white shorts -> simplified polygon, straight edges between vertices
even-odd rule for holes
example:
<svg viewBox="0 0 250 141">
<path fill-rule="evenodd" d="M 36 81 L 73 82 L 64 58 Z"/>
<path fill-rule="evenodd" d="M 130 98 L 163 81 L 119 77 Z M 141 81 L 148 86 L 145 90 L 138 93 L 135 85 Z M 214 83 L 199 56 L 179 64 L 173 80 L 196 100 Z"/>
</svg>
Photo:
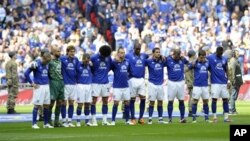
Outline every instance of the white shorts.
<svg viewBox="0 0 250 141">
<path fill-rule="evenodd" d="M 164 92 L 163 85 L 156 85 L 150 82 L 148 84 L 148 100 L 150 101 L 161 100 L 161 102 L 164 98 Z"/>
<path fill-rule="evenodd" d="M 130 79 L 129 80 L 129 85 L 131 93 L 131 97 L 138 97 L 139 95 L 146 96 L 145 87 L 145 82 L 144 78 L 132 78 Z"/>
<path fill-rule="evenodd" d="M 211 94 L 212 98 L 229 98 L 229 92 L 228 94 L 227 84 L 211 84 Z"/>
<path fill-rule="evenodd" d="M 92 84 L 92 96 L 97 97 L 101 96 L 102 97 L 108 97 L 109 95 L 109 90 L 110 86 L 109 88 L 110 85 L 108 84 Z"/>
<path fill-rule="evenodd" d="M 171 101 L 173 101 L 175 98 L 176 96 L 178 100 L 184 100 L 184 94 L 185 96 L 184 89 L 185 83 L 184 81 L 180 81 L 176 82 L 168 80 L 167 87 L 168 100 Z"/>
<path fill-rule="evenodd" d="M 49 85 L 39 85 L 39 88 L 33 90 L 33 96 L 32 101 L 34 105 L 39 105 L 48 104 L 46 105 L 50 104 L 51 99 L 50 98 L 50 94 Z"/>
<path fill-rule="evenodd" d="M 113 88 L 113 100 L 116 101 L 130 100 L 130 89 L 128 88 Z"/>
<path fill-rule="evenodd" d="M 202 97 L 202 99 L 209 99 L 209 90 L 208 86 L 200 87 L 194 86 L 193 89 L 192 98 L 195 99 L 199 100 L 200 97 Z"/>
<path fill-rule="evenodd" d="M 76 98 L 76 94 L 77 90 L 76 92 L 77 86 L 78 85 L 65 85 L 64 92 L 64 98 L 65 96 L 64 100 L 75 100 Z"/>
<path fill-rule="evenodd" d="M 79 103 L 91 103 L 92 101 L 92 93 L 91 84 L 87 85 L 88 84 L 77 84 L 77 95 L 76 102 Z"/>
</svg>

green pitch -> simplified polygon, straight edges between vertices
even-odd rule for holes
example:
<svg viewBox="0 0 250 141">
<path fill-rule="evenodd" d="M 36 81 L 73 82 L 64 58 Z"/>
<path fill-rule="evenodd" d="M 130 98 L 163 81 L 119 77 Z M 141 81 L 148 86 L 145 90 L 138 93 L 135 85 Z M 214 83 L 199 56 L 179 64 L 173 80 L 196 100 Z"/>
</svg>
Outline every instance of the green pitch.
<svg viewBox="0 0 250 141">
<path fill-rule="evenodd" d="M 218 123 L 205 123 L 202 116 L 197 118 L 198 123 L 194 124 L 191 123 L 191 118 L 188 118 L 188 123 L 184 124 L 178 123 L 179 119 L 175 118 L 172 124 L 162 125 L 157 125 L 157 119 L 155 119 L 152 125 L 144 125 L 126 126 L 122 120 L 119 120 L 115 126 L 111 127 L 103 126 L 102 127 L 100 122 L 98 127 L 87 127 L 83 126 L 79 128 L 65 128 L 45 129 L 41 129 L 43 128 L 37 130 L 31 129 L 31 123 L 27 122 L 23 123 L 0 123 L 0 141 L 9 141 L 7 140 L 16 141 L 90 141 L 155 141 L 202 141 L 229 141 L 229 125 L 232 124 L 250 124 L 250 111 L 249 113 L 250 101 L 246 101 L 244 102 L 238 102 L 238 109 L 239 115 L 230 116 L 233 122 L 229 124 L 228 123 L 223 123 L 223 119 L 220 115 Z M 31 110 L 33 108 L 24 106 L 23 108 L 26 113 L 25 109 Z M 217 110 L 221 113 L 221 107 Z M 175 112 L 177 109 L 177 105 L 175 105 Z M 1 107 L 1 114 L 3 111 L 3 107 Z M 39 125 L 42 127 L 42 123 L 40 121 Z M 221 101 L 217 105 L 221 106 Z M 19 107 L 19 112 L 21 109 Z"/>
</svg>

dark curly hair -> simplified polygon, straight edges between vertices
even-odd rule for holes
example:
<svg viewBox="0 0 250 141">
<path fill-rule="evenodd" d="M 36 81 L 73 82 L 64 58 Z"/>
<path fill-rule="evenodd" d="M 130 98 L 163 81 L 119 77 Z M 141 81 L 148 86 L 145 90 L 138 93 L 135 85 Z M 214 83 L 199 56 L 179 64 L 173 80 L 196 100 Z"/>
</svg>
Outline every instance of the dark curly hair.
<svg viewBox="0 0 250 141">
<path fill-rule="evenodd" d="M 101 56 L 106 57 L 110 56 L 112 51 L 110 46 L 106 45 L 104 45 L 100 47 L 99 52 Z"/>
</svg>

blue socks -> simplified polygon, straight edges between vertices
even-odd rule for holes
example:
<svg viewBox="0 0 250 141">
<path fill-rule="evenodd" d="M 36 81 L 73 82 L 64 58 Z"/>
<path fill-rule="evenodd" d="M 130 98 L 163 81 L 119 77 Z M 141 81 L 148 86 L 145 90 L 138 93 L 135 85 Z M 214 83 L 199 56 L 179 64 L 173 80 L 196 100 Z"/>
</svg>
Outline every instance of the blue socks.
<svg viewBox="0 0 250 141">
<path fill-rule="evenodd" d="M 223 101 L 223 107 L 224 113 L 229 113 L 229 108 L 228 101 Z"/>
<path fill-rule="evenodd" d="M 143 118 L 144 113 L 145 109 L 145 99 L 141 99 L 140 102 L 140 108 L 139 119 Z"/>
<path fill-rule="evenodd" d="M 124 109 L 125 113 L 125 115 L 126 123 L 129 119 L 129 112 L 130 106 L 129 105 L 125 105 L 125 111 Z"/>
<path fill-rule="evenodd" d="M 130 101 L 130 108 L 129 106 L 131 114 L 131 119 L 135 119 L 135 100 L 133 99 L 131 100 Z M 144 102 L 144 106 L 145 108 L 145 104 Z"/>
<path fill-rule="evenodd" d="M 90 111 L 89 107 L 84 107 L 85 121 L 85 123 L 88 123 L 89 121 L 89 119 L 85 117 L 88 117 L 90 112 Z"/>
<path fill-rule="evenodd" d="M 149 109 L 149 117 L 152 117 L 154 110 L 154 106 L 151 106 L 150 104 Z"/>
<path fill-rule="evenodd" d="M 61 115 L 64 120 L 66 117 L 66 105 L 62 105 L 61 108 Z"/>
<path fill-rule="evenodd" d="M 179 107 L 181 118 L 181 120 L 184 119 L 185 112 L 185 108 L 184 101 L 180 101 L 179 103 Z"/>
<path fill-rule="evenodd" d="M 91 115 L 95 115 L 96 113 L 96 106 L 95 105 L 91 105 Z"/>
<path fill-rule="evenodd" d="M 212 101 L 212 106 L 211 104 L 212 108 L 212 113 L 214 113 L 215 115 L 217 106 L 217 101 Z M 223 107 L 224 107 L 224 106 L 223 105 Z"/>
<path fill-rule="evenodd" d="M 169 120 L 172 120 L 172 116 L 173 108 L 173 102 L 172 101 L 170 102 L 169 100 L 168 105 L 168 114 Z"/>
<path fill-rule="evenodd" d="M 160 107 L 158 104 L 157 109 L 158 113 L 158 117 L 162 117 L 163 113 L 163 106 L 161 105 Z"/>
<path fill-rule="evenodd" d="M 44 119 L 44 125 L 48 124 L 49 120 L 49 108 L 45 108 L 43 109 Z"/>
<path fill-rule="evenodd" d="M 108 105 L 102 105 L 102 114 L 107 114 L 108 112 Z"/>
<path fill-rule="evenodd" d="M 72 119 L 74 111 L 74 105 L 69 105 L 68 110 L 68 116 L 71 120 Z"/>
<path fill-rule="evenodd" d="M 79 116 L 80 116 L 82 112 L 82 108 L 81 107 L 77 107 L 76 113 L 78 117 Z M 80 122 L 80 119 L 77 119 L 77 122 Z"/>
<path fill-rule="evenodd" d="M 209 108 L 208 104 L 203 104 L 203 108 L 205 116 L 205 120 L 206 120 L 210 119 L 208 118 L 209 114 Z"/>
<path fill-rule="evenodd" d="M 112 110 L 112 121 L 115 121 L 116 117 L 118 107 L 117 109 L 117 105 L 114 104 Z"/>
<path fill-rule="evenodd" d="M 193 121 L 196 120 L 197 106 L 197 102 L 196 104 L 192 104 L 192 111 Z"/>
<path fill-rule="evenodd" d="M 33 116 L 32 125 L 36 124 L 37 122 L 37 117 L 38 109 L 39 108 L 35 107 L 34 106 L 32 114 Z"/>
</svg>

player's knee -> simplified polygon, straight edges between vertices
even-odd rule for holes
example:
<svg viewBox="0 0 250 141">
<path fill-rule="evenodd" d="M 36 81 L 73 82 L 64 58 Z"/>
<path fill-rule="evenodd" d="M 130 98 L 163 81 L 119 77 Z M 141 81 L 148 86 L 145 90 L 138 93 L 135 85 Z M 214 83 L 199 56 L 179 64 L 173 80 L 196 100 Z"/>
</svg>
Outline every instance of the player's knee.
<svg viewBox="0 0 250 141">
<path fill-rule="evenodd" d="M 163 101 L 159 100 L 158 100 L 157 104 L 158 106 L 162 106 L 163 105 Z"/>
<path fill-rule="evenodd" d="M 198 100 L 197 99 L 193 99 L 192 102 L 193 104 L 197 104 L 198 102 Z"/>
<path fill-rule="evenodd" d="M 141 100 L 147 99 L 146 98 L 146 96 L 140 95 L 139 96 Z"/>
<path fill-rule="evenodd" d="M 203 102 L 203 104 L 208 104 L 208 99 L 204 99 Z"/>
<path fill-rule="evenodd" d="M 130 100 L 135 100 L 137 98 L 135 97 L 131 97 Z"/>
<path fill-rule="evenodd" d="M 83 107 L 83 103 L 78 103 L 78 107 L 81 108 Z"/>
<path fill-rule="evenodd" d="M 114 106 L 118 107 L 119 103 L 119 101 L 114 101 Z M 126 104 L 126 103 L 125 102 L 125 104 Z"/>
<path fill-rule="evenodd" d="M 168 104 L 169 105 L 173 105 L 173 101 L 169 101 Z"/>
<path fill-rule="evenodd" d="M 154 103 L 154 101 L 150 101 L 149 105 L 152 106 L 154 106 L 155 101 Z"/>
<path fill-rule="evenodd" d="M 212 98 L 212 102 L 217 102 L 217 99 L 216 98 Z"/>
<path fill-rule="evenodd" d="M 223 102 L 228 102 L 229 101 L 228 98 L 223 98 L 223 100 L 222 98 Z"/>
</svg>

